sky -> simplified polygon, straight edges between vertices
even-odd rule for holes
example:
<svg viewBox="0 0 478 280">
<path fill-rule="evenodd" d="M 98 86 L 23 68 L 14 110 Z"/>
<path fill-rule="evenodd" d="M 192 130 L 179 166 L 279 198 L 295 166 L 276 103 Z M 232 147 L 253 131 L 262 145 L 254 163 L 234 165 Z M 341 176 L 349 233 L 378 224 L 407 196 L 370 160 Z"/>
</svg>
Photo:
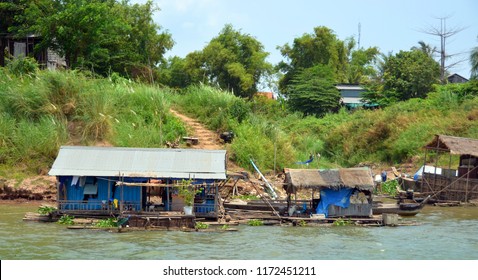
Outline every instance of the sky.
<svg viewBox="0 0 478 280">
<path fill-rule="evenodd" d="M 432 27 L 440 28 L 440 18 L 446 18 L 447 30 L 464 29 L 446 40 L 446 54 L 457 54 L 447 61 L 447 65 L 465 60 L 449 70 L 450 73 L 457 73 L 466 78 L 470 78 L 470 68 L 469 56 L 471 49 L 478 46 L 478 0 L 456 0 L 452 1 L 436 0 L 402 0 L 398 1 L 360 0 L 337 0 L 333 1 L 311 0 L 152 0 L 161 9 L 154 14 L 154 21 L 171 34 L 175 43 L 174 47 L 166 53 L 166 57 L 173 56 L 184 57 L 191 52 L 203 49 L 212 38 L 216 37 L 226 24 L 232 24 L 234 29 L 254 37 L 261 43 L 269 54 L 267 61 L 274 64 L 284 60 L 276 46 L 291 45 L 294 39 L 313 32 L 314 27 L 325 26 L 333 30 L 338 38 L 343 40 L 351 36 L 358 40 L 360 23 L 360 46 L 365 48 L 377 46 L 382 53 L 397 53 L 401 50 L 408 50 L 422 41 L 440 50 L 440 37 L 422 33 Z M 131 3 L 143 3 L 147 0 L 132 0 Z"/>
</svg>

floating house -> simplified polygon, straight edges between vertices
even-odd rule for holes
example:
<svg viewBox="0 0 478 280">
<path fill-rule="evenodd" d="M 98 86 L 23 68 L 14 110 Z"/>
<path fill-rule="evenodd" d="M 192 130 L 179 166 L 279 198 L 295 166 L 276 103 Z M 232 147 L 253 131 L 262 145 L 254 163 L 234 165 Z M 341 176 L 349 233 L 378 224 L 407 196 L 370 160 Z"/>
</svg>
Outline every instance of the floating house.
<svg viewBox="0 0 478 280">
<path fill-rule="evenodd" d="M 425 162 L 433 162 L 433 168 L 429 171 L 425 170 L 421 177 L 420 192 L 426 195 L 431 195 L 432 199 L 447 201 L 455 201 L 466 202 L 473 199 L 478 199 L 478 140 L 474 139 L 443 135 L 436 135 L 432 141 L 425 146 Z M 445 153 L 449 153 L 449 158 L 444 161 L 439 161 L 439 158 Z M 441 169 L 441 173 L 436 171 Z"/>
<path fill-rule="evenodd" d="M 366 168 L 347 168 L 343 169 L 326 170 L 306 169 L 285 169 L 286 176 L 284 187 L 288 195 L 288 201 L 291 202 L 293 193 L 296 198 L 298 189 L 309 189 L 313 192 L 309 205 L 303 208 L 310 208 L 310 214 L 323 214 L 327 217 L 372 217 L 372 194 L 374 186 L 373 178 L 370 169 Z M 308 211 L 304 209 L 300 211 Z M 315 197 L 317 193 L 318 198 Z"/>
<path fill-rule="evenodd" d="M 183 198 L 178 195 L 178 186 L 184 184 L 185 180 L 195 188 L 194 211 L 196 217 L 217 218 L 218 212 L 218 187 L 226 178 L 226 150 L 172 149 L 100 147 L 62 146 L 49 174 L 57 177 L 58 195 L 57 199 L 59 212 L 63 214 L 106 215 L 127 213 L 135 213 L 181 211 L 185 205 Z"/>
</svg>

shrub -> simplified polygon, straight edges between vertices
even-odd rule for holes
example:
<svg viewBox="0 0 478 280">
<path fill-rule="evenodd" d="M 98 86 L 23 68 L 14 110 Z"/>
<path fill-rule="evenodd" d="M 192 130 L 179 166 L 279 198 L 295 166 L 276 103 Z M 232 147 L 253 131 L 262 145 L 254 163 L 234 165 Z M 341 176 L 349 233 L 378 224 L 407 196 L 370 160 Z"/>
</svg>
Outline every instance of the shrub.
<svg viewBox="0 0 478 280">
<path fill-rule="evenodd" d="M 6 61 L 6 67 L 9 71 L 11 73 L 18 76 L 33 74 L 39 69 L 39 65 L 35 59 L 31 57 L 19 56 L 20 57 L 7 58 Z"/>
</svg>

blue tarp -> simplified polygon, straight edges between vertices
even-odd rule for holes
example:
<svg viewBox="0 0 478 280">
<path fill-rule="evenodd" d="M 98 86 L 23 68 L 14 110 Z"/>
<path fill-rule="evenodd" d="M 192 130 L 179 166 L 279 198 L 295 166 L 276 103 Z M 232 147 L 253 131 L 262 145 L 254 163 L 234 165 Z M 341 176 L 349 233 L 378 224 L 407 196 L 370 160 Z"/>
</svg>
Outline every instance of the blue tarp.
<svg viewBox="0 0 478 280">
<path fill-rule="evenodd" d="M 348 188 L 343 188 L 338 190 L 326 189 L 322 189 L 320 192 L 320 201 L 317 207 L 316 212 L 318 214 L 325 214 L 326 217 L 328 217 L 328 206 L 331 205 L 339 206 L 343 208 L 348 208 L 350 204 L 350 197 L 354 189 Z"/>
<path fill-rule="evenodd" d="M 296 162 L 296 164 L 302 164 L 300 165 L 306 164 L 307 164 L 307 165 L 313 161 L 313 156 L 311 155 L 309 159 L 307 161 L 301 162 Z"/>
</svg>

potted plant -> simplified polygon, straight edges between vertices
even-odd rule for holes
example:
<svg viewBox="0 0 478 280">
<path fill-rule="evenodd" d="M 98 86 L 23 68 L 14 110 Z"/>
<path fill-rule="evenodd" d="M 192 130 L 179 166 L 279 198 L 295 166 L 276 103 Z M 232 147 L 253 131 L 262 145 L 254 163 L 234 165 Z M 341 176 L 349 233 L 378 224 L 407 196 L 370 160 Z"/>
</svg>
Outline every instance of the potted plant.
<svg viewBox="0 0 478 280">
<path fill-rule="evenodd" d="M 185 205 L 184 207 L 184 211 L 185 215 L 192 215 L 194 200 L 194 199 L 196 195 L 199 191 L 191 184 L 192 180 L 183 180 L 179 186 L 178 187 L 178 193 L 184 200 Z"/>
</svg>

